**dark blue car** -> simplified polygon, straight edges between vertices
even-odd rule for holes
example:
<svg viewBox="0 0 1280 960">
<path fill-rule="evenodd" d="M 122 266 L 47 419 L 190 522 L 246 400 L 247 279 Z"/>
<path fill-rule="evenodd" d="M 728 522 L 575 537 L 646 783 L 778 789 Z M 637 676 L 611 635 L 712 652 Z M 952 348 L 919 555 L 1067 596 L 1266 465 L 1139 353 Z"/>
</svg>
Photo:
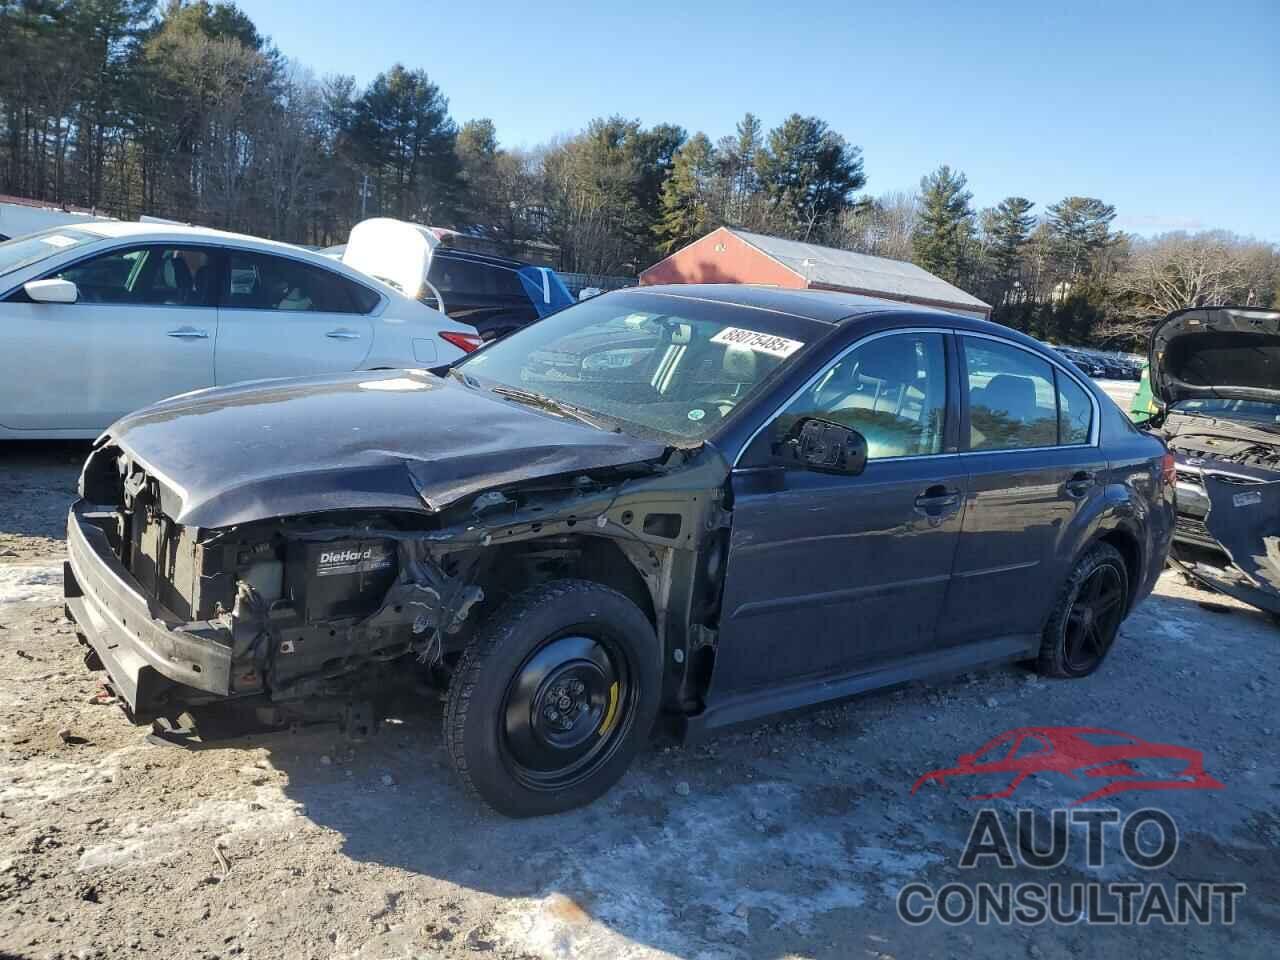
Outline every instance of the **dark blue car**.
<svg viewBox="0 0 1280 960">
<path fill-rule="evenodd" d="M 487 802 L 511 816 L 554 812 L 595 799 L 620 776 L 660 719 L 687 736 L 904 681 L 1004 661 L 1026 661 L 1048 677 L 1085 677 L 1101 665 L 1123 620 L 1152 589 L 1169 549 L 1174 519 L 1174 460 L 1067 360 L 1018 332 L 967 316 L 833 293 L 730 286 L 676 286 L 616 291 L 562 310 L 438 371 L 389 371 L 236 386 L 174 398 L 119 420 L 94 447 L 69 522 L 66 604 L 92 647 L 89 657 L 139 722 L 230 699 L 299 715 L 375 716 L 389 683 L 418 669 L 448 684 L 444 734 L 460 777 Z"/>
<path fill-rule="evenodd" d="M 486 341 L 497 339 L 573 303 L 573 298 L 554 270 L 504 258 L 451 247 L 440 247 L 435 250 L 428 273 L 428 283 L 422 296 L 425 302 L 456 320 L 473 326 Z"/>
</svg>

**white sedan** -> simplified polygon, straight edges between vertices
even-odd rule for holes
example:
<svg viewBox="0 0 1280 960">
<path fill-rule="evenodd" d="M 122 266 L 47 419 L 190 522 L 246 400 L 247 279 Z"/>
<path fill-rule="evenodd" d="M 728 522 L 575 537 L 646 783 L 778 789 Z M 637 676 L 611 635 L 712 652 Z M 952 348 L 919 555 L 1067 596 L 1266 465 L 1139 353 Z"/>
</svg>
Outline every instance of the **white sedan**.
<svg viewBox="0 0 1280 960">
<path fill-rule="evenodd" d="M 99 222 L 58 228 L 0 243 L 0 438 L 93 438 L 121 415 L 163 398 L 197 389 L 249 380 L 379 368 L 435 366 L 455 359 L 482 343 L 473 328 L 455 321 L 358 270 L 294 246 L 200 228 L 139 223 Z"/>
</svg>

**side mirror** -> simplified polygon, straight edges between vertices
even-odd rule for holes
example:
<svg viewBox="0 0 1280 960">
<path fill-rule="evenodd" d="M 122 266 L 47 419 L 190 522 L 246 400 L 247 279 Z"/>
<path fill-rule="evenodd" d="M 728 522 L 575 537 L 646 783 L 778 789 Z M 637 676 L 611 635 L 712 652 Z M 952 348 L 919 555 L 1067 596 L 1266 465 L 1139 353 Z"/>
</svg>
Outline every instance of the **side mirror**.
<svg viewBox="0 0 1280 960">
<path fill-rule="evenodd" d="M 39 303 L 53 303 L 68 304 L 75 303 L 78 298 L 78 288 L 74 282 L 61 279 L 47 279 L 27 282 L 23 288 L 28 297 L 33 301 Z"/>
<path fill-rule="evenodd" d="M 806 469 L 857 476 L 864 471 L 867 459 L 867 441 L 857 430 L 840 424 L 817 418 L 804 418 L 797 423 L 785 445 L 792 458 L 804 465 Z"/>
</svg>

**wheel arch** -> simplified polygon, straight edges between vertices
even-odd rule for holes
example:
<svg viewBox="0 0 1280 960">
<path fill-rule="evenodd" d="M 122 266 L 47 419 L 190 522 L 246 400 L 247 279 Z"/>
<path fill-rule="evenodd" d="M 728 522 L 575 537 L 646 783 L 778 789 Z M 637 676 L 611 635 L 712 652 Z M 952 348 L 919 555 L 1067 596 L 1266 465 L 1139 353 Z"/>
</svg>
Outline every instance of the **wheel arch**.
<svg viewBox="0 0 1280 960">
<path fill-rule="evenodd" d="M 659 625 L 654 590 L 618 542 L 612 538 L 586 534 L 514 542 L 495 547 L 478 584 L 488 593 L 513 594 L 544 579 L 570 578 L 594 582 L 618 591 L 637 606 L 658 633 Z M 539 576 L 539 558 L 560 557 L 564 568 Z"/>
<path fill-rule="evenodd" d="M 1143 567 L 1143 556 L 1140 542 L 1135 533 L 1122 526 L 1118 526 L 1100 533 L 1086 546 L 1089 548 L 1098 543 L 1107 543 L 1119 552 L 1125 564 L 1129 588 L 1126 600 L 1127 608 L 1131 610 L 1135 597 L 1138 593 L 1145 571 Z"/>
</svg>

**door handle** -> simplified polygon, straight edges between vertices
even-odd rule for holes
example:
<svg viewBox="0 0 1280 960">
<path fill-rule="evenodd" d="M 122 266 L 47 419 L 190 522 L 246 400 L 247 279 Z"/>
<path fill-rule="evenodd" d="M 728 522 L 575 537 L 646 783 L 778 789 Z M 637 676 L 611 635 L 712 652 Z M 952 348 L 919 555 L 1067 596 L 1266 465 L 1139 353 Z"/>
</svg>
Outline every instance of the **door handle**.
<svg viewBox="0 0 1280 960">
<path fill-rule="evenodd" d="M 958 511 L 963 496 L 959 490 L 948 488 L 942 485 L 934 485 L 921 492 L 915 500 L 915 512 L 924 516 L 936 518 L 952 514 Z"/>
<path fill-rule="evenodd" d="M 181 327 L 167 332 L 167 336 L 179 339 L 207 339 L 208 335 L 205 330 L 188 327 Z"/>
<path fill-rule="evenodd" d="M 1094 485 L 1095 475 L 1088 471 L 1076 471 L 1065 484 L 1065 488 L 1068 495 L 1077 499 L 1085 497 Z"/>
<path fill-rule="evenodd" d="M 348 340 L 359 339 L 361 335 L 359 332 L 345 328 L 337 328 L 326 333 L 326 337 L 333 339 L 344 340 Z"/>
</svg>

